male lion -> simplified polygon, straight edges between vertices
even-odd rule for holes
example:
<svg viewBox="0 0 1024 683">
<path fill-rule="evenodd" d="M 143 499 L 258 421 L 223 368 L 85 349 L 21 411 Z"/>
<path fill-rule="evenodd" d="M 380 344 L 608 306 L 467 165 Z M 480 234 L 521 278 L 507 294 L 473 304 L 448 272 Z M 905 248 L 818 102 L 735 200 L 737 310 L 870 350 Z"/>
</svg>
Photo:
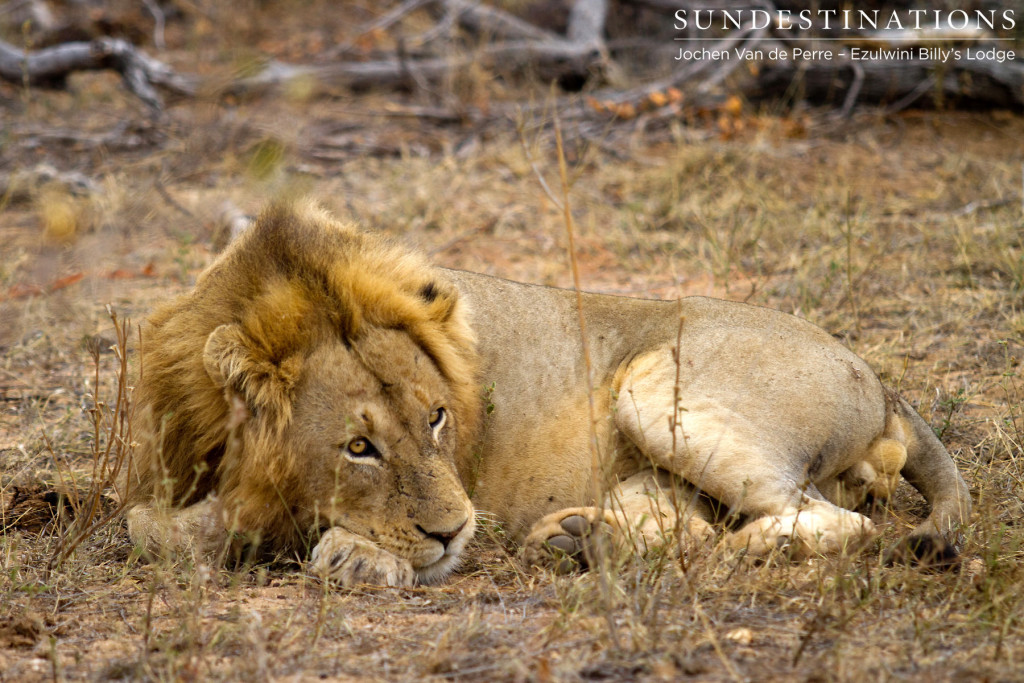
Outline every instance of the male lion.
<svg viewBox="0 0 1024 683">
<path fill-rule="evenodd" d="M 531 560 L 573 555 L 585 562 L 589 537 L 606 523 L 639 548 L 678 537 L 691 543 L 708 537 L 716 508 L 743 524 L 725 535 L 725 546 L 759 555 L 786 544 L 796 555 L 843 550 L 873 536 L 871 520 L 846 508 L 891 493 L 900 473 L 932 504 L 931 515 L 910 536 L 908 548 L 950 558 L 950 544 L 971 513 L 968 489 L 939 440 L 907 403 L 884 388 L 864 362 L 819 328 L 788 314 L 699 296 L 667 302 L 582 294 L 434 267 L 381 237 L 338 222 L 310 203 L 272 206 L 200 276 L 194 290 L 155 312 L 144 329 L 135 433 L 140 445 L 129 481 L 129 530 L 134 541 L 154 551 L 216 550 L 235 533 L 255 535 L 273 547 L 298 549 L 311 540 L 314 569 L 345 585 L 366 582 L 400 585 L 440 580 L 452 569 L 475 529 L 474 508 L 490 513 L 520 542 Z"/>
</svg>

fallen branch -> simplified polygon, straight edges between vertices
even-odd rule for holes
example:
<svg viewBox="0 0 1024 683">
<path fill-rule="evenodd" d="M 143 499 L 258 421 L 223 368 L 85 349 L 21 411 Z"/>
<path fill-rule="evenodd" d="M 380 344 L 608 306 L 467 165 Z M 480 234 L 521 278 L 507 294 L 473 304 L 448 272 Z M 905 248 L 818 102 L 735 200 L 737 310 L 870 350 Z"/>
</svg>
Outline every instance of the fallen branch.
<svg viewBox="0 0 1024 683">
<path fill-rule="evenodd" d="M 558 35 L 524 21 L 497 8 L 472 0 L 445 0 L 444 5 L 446 10 L 454 14 L 458 23 L 465 28 L 479 36 L 488 36 L 508 40 L 544 42 L 556 42 L 560 39 Z"/>
<path fill-rule="evenodd" d="M 89 42 L 71 42 L 29 53 L 24 52 L 5 42 L 0 40 L 0 78 L 27 86 L 63 87 L 69 74 L 78 71 L 113 70 L 120 74 L 127 88 L 155 111 L 162 109 L 162 101 L 154 85 L 183 96 L 196 95 L 198 81 L 194 77 L 180 76 L 164 63 L 146 55 L 124 40 L 112 38 L 102 38 Z"/>
<path fill-rule="evenodd" d="M 18 169 L 8 174 L 0 174 L 0 196 L 6 202 L 24 201 L 33 198 L 44 186 L 58 186 L 65 192 L 78 196 L 98 195 L 101 191 L 99 184 L 88 176 L 76 171 L 61 171 L 48 164 L 42 163 L 30 169 Z"/>
<path fill-rule="evenodd" d="M 458 70 L 481 64 L 504 70 L 533 66 L 544 75 L 558 75 L 570 72 L 585 72 L 601 60 L 601 55 L 596 49 L 563 41 L 546 43 L 519 42 L 502 43 L 482 48 L 473 53 L 454 57 L 417 59 L 392 59 L 384 61 L 350 62 L 322 65 L 294 65 L 273 60 L 257 75 L 236 80 L 225 88 L 225 92 L 237 95 L 253 94 L 279 87 L 297 79 L 310 79 L 324 86 L 345 87 L 354 89 L 410 87 L 417 81 L 433 84 L 439 82 Z"/>
<path fill-rule="evenodd" d="M 929 60 L 876 61 L 861 61 L 855 66 L 845 61 L 782 62 L 766 66 L 760 77 L 746 88 L 745 94 L 752 99 L 773 99 L 790 91 L 795 83 L 803 99 L 822 104 L 844 101 L 843 111 L 847 112 L 853 107 L 853 98 L 859 103 L 896 103 L 894 110 L 909 106 L 921 97 L 930 93 L 937 104 L 960 100 L 968 100 L 975 105 L 1019 108 L 1024 105 L 1024 66 L 1009 62 L 1003 63 L 961 60 L 948 64 L 942 64 Z"/>
</svg>

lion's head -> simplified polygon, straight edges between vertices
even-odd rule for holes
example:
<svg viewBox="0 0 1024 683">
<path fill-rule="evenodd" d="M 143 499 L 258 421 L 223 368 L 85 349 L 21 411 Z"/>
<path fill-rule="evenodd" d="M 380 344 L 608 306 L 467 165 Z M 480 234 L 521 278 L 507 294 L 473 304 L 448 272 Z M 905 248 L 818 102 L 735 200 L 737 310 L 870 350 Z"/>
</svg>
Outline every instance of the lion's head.
<svg viewBox="0 0 1024 683">
<path fill-rule="evenodd" d="M 132 484 L 135 502 L 157 499 L 184 506 L 216 491 L 229 528 L 257 534 L 275 545 L 296 547 L 319 529 L 337 525 L 409 560 L 423 581 L 444 576 L 474 531 L 473 508 L 464 489 L 480 414 L 473 336 L 463 317 L 457 292 L 434 270 L 391 243 L 334 221 L 312 204 L 272 207 L 199 278 L 195 290 L 154 314 L 143 334 L 138 435 L 142 437 Z"/>
</svg>

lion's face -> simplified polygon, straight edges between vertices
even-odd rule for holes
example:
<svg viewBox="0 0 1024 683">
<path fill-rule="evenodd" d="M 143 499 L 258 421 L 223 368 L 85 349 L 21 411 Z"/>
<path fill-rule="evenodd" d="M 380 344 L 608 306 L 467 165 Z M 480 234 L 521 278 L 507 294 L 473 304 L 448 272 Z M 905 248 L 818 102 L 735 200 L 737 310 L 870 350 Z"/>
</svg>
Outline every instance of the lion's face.
<svg viewBox="0 0 1024 683">
<path fill-rule="evenodd" d="M 311 369 L 296 388 L 293 422 L 285 434 L 303 470 L 297 476 L 300 523 L 338 526 L 371 540 L 384 549 L 409 560 L 422 581 L 442 577 L 452 567 L 474 532 L 473 508 L 458 478 L 453 455 L 456 447 L 455 414 L 451 391 L 431 359 L 403 331 L 372 329 L 349 347 L 337 342 L 317 349 L 307 361 Z"/>
<path fill-rule="evenodd" d="M 306 358 L 285 360 L 279 367 L 288 367 L 294 378 L 289 400 L 290 419 L 281 431 L 268 434 L 268 416 L 252 405 L 240 432 L 245 468 L 238 491 L 244 499 L 229 507 L 244 507 L 254 500 L 278 497 L 296 529 L 305 530 L 339 527 L 371 541 L 383 549 L 408 560 L 424 583 L 442 578 L 452 569 L 475 530 L 473 507 L 460 482 L 455 463 L 457 411 L 451 388 L 431 358 L 402 331 L 369 327 L 347 344 L 334 338 L 316 345 Z M 255 490 L 273 487 L 273 494 L 253 495 Z M 244 519 L 243 526 L 260 526 Z"/>
</svg>

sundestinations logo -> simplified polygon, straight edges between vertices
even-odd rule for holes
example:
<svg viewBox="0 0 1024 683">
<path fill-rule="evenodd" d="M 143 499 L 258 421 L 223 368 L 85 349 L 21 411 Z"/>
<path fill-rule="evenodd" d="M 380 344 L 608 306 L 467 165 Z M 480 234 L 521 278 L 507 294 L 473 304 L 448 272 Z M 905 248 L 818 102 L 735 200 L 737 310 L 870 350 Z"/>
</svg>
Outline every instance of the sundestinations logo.
<svg viewBox="0 0 1024 683">
<path fill-rule="evenodd" d="M 943 63 L 950 61 L 969 60 L 1004 62 L 1019 59 L 1007 34 L 1014 31 L 1022 19 L 1015 9 L 817 9 L 798 10 L 750 8 L 689 7 L 677 9 L 673 15 L 676 38 L 681 44 L 675 59 L 681 61 L 742 59 L 752 60 L 778 59 L 817 60 L 925 60 Z M 722 40 L 735 30 L 750 34 L 770 32 L 777 42 L 767 50 L 745 46 L 723 47 Z"/>
</svg>

